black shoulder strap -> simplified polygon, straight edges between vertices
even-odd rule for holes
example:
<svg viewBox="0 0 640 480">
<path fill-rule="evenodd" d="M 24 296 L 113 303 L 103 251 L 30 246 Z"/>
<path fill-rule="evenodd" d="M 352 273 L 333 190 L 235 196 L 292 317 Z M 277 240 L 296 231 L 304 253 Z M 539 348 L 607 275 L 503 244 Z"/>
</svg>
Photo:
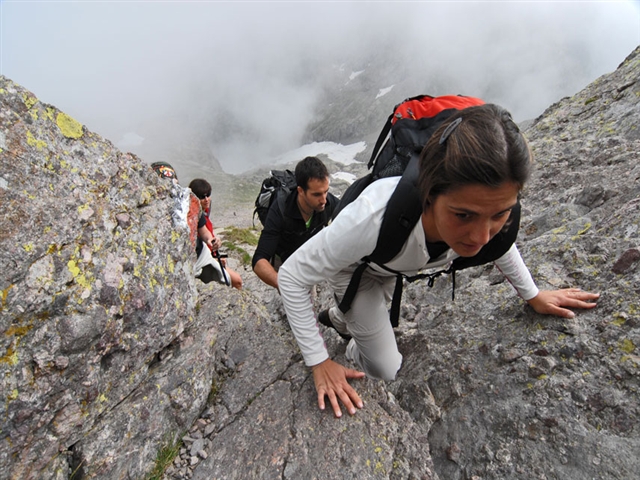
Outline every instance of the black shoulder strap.
<svg viewBox="0 0 640 480">
<path fill-rule="evenodd" d="M 369 261 L 382 265 L 393 259 L 401 250 L 412 231 L 422 215 L 422 205 L 418 186 L 419 166 L 419 159 L 417 155 L 413 155 L 391 197 L 387 205 L 374 251 L 368 257 Z"/>
<path fill-rule="evenodd" d="M 282 188 L 277 190 L 276 199 L 277 205 L 282 215 L 284 216 L 286 207 L 285 206 L 286 200 L 291 191 L 286 188 Z"/>
<path fill-rule="evenodd" d="M 422 214 L 422 208 L 419 191 L 417 186 L 418 176 L 418 156 L 413 156 L 399 182 L 391 196 L 386 208 L 374 251 L 368 256 L 363 259 L 363 263 L 358 266 L 352 277 L 338 308 L 345 314 L 349 310 L 357 292 L 362 275 L 370 263 L 375 263 L 385 268 L 383 264 L 394 258 L 401 250 Z M 402 289 L 402 274 L 395 272 L 398 276 L 395 289 L 391 320 L 394 327 L 398 325 L 399 305 Z"/>
<path fill-rule="evenodd" d="M 368 164 L 368 169 L 371 170 L 375 160 L 382 145 L 386 139 L 391 129 L 392 125 L 392 121 L 394 113 L 392 113 L 388 118 L 384 125 L 373 149 L 371 157 Z"/>
<path fill-rule="evenodd" d="M 292 226 L 293 222 L 292 218 L 286 214 L 286 203 L 290 195 L 292 195 L 295 189 L 291 190 L 284 188 L 278 190 L 276 200 L 278 209 L 283 220 L 282 227 L 284 232 L 292 231 L 293 227 Z"/>
</svg>

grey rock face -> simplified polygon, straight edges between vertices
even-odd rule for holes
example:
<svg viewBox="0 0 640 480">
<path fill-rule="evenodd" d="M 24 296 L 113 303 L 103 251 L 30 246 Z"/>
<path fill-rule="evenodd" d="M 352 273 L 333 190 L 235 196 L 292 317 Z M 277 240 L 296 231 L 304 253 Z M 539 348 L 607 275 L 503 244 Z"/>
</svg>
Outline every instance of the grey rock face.
<svg viewBox="0 0 640 480">
<path fill-rule="evenodd" d="M 190 204 L 188 191 L 159 179 L 153 170 L 133 155 L 120 153 L 113 145 L 52 106 L 41 103 L 34 95 L 5 78 L 0 76 L 0 200 L 2 207 L 0 246 L 0 332 L 0 379 L 4 400 L 0 408 L 0 478 L 66 478 L 72 470 L 77 478 L 119 478 L 124 470 L 134 479 L 150 469 L 164 435 L 190 425 L 210 391 L 210 377 L 205 369 L 196 375 L 192 369 L 207 366 L 216 329 L 194 323 L 196 292 L 192 269 L 192 249 L 184 206 Z M 172 212 L 184 212 L 172 221 Z M 195 338 L 191 328 L 201 328 Z"/>
</svg>

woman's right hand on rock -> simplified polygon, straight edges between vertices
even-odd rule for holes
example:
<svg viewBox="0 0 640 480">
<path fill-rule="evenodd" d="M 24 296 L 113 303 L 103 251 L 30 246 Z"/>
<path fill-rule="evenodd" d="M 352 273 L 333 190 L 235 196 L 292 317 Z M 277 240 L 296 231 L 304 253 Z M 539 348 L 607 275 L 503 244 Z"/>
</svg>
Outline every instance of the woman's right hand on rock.
<svg viewBox="0 0 640 480">
<path fill-rule="evenodd" d="M 318 398 L 318 405 L 321 410 L 325 410 L 325 396 L 328 397 L 336 417 L 341 418 L 342 412 L 338 400 L 344 405 L 348 412 L 353 416 L 356 412 L 356 407 L 360 409 L 364 406 L 362 401 L 357 393 L 348 382 L 348 379 L 364 378 L 365 373 L 354 370 L 343 366 L 329 359 L 312 367 L 313 376 Z"/>
</svg>

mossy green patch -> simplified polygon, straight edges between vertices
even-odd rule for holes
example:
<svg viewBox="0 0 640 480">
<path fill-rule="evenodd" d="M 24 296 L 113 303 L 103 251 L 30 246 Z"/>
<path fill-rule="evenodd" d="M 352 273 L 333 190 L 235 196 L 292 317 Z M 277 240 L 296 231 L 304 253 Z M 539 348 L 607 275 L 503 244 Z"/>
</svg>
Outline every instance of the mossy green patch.
<svg viewBox="0 0 640 480">
<path fill-rule="evenodd" d="M 77 211 L 80 217 L 83 213 L 91 208 L 88 204 L 84 204 L 77 207 Z"/>
<path fill-rule="evenodd" d="M 164 477 L 164 473 L 166 470 L 172 463 L 179 453 L 182 443 L 177 434 L 174 440 L 171 434 L 167 434 L 162 446 L 159 451 L 156 458 L 154 467 L 145 480 L 160 480 Z"/>
<path fill-rule="evenodd" d="M 1 311 L 5 308 L 6 304 L 6 300 L 9 292 L 14 285 L 12 284 L 7 287 L 7 288 L 0 291 L 0 297 L 1 301 L 0 310 Z"/>
<path fill-rule="evenodd" d="M 230 251 L 234 251 L 240 254 L 240 259 L 243 266 L 250 265 L 252 261 L 252 257 L 247 251 L 242 248 L 237 246 L 230 242 L 226 241 L 223 242 L 223 246 L 226 250 Z"/>
<path fill-rule="evenodd" d="M 77 264 L 76 260 L 71 259 L 67 264 L 68 270 L 70 271 L 74 278 L 78 276 L 80 273 L 80 269 Z"/>
<path fill-rule="evenodd" d="M 67 114 L 60 112 L 56 118 L 56 123 L 58 127 L 64 136 L 68 138 L 79 139 L 83 134 L 83 129 L 81 124 Z"/>
<path fill-rule="evenodd" d="M 236 243 L 241 243 L 254 246 L 257 246 L 259 237 L 256 228 L 245 228 L 243 229 L 231 226 L 231 227 L 225 228 L 224 233 L 225 240 L 229 242 Z"/>
</svg>

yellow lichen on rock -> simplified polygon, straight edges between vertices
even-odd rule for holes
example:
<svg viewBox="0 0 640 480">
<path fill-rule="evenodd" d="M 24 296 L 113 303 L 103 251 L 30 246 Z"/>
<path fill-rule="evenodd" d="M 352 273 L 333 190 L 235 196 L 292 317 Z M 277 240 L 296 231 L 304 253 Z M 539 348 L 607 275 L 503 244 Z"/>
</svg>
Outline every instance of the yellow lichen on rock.
<svg viewBox="0 0 640 480">
<path fill-rule="evenodd" d="M 81 124 L 67 114 L 60 112 L 56 118 L 56 123 L 58 127 L 64 136 L 68 138 L 79 139 L 83 134 L 83 129 Z"/>
<path fill-rule="evenodd" d="M 31 109 L 36 102 L 38 101 L 36 97 L 25 93 L 24 95 L 23 93 L 23 100 L 28 109 Z"/>
<path fill-rule="evenodd" d="M 80 273 L 80 269 L 77 264 L 76 260 L 70 259 L 67 265 L 68 269 L 75 279 Z"/>
<path fill-rule="evenodd" d="M 27 144 L 31 146 L 35 146 L 38 150 L 41 150 L 48 145 L 46 143 L 45 141 L 36 139 L 33 134 L 29 131 L 27 131 Z"/>
<path fill-rule="evenodd" d="M 630 354 L 634 352 L 635 348 L 635 346 L 634 342 L 630 339 L 626 338 L 621 341 L 619 346 L 622 351 L 628 354 Z"/>
</svg>

